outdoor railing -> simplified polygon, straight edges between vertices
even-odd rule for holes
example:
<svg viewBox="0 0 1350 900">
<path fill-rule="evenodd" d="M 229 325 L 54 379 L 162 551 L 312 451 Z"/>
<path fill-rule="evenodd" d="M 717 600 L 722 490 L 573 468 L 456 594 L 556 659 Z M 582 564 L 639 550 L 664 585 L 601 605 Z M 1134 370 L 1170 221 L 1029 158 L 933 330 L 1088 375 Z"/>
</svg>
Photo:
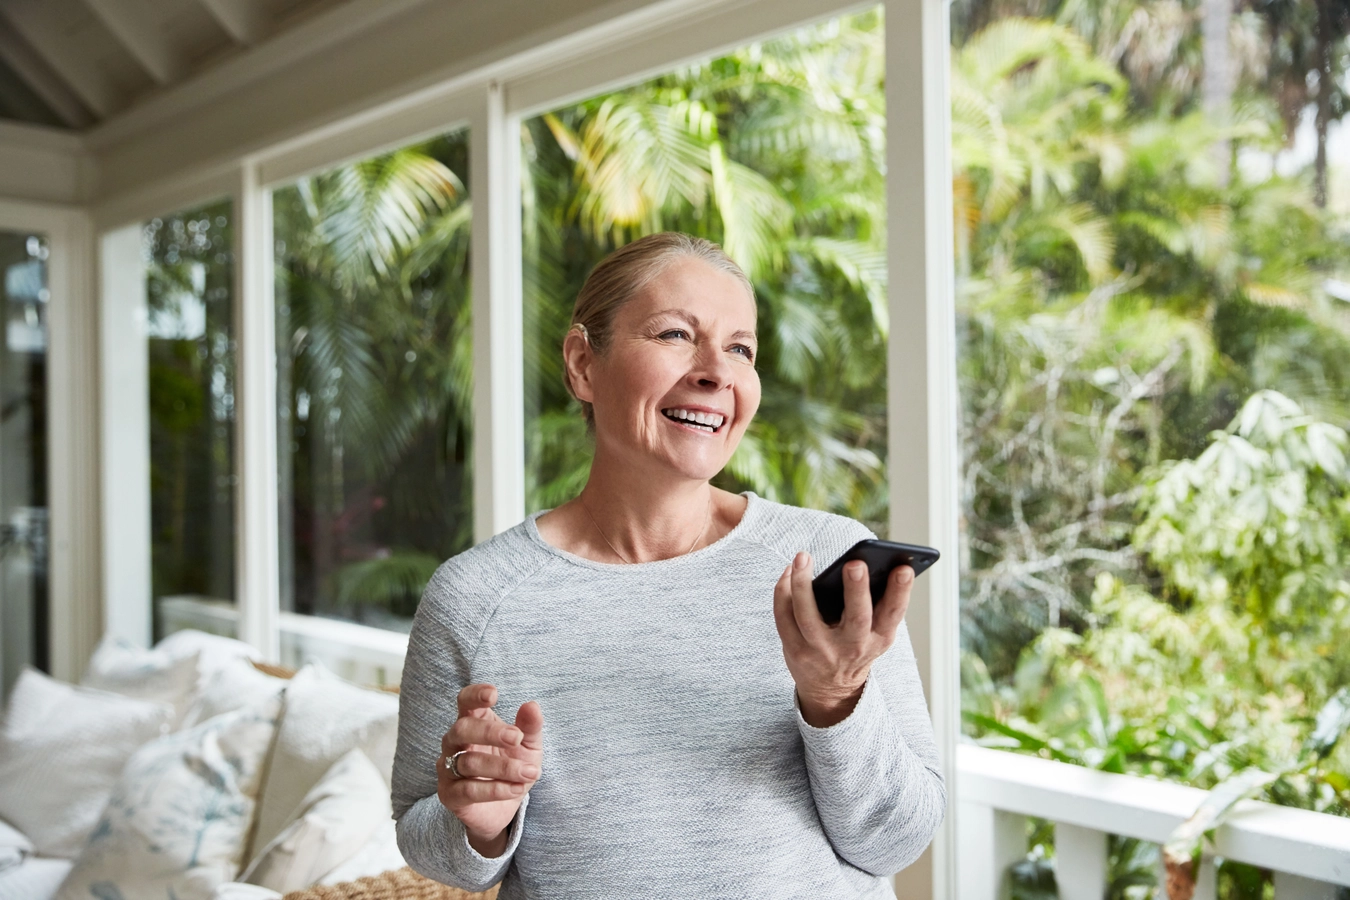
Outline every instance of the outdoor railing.
<svg viewBox="0 0 1350 900">
<path fill-rule="evenodd" d="M 963 744 L 957 750 L 959 900 L 1006 900 L 1010 889 L 1009 867 L 1027 856 L 1027 818 L 1045 819 L 1054 824 L 1055 874 L 1060 900 L 1102 900 L 1108 883 L 1108 834 L 1162 844 L 1176 827 L 1194 812 L 1207 792 L 1196 788 L 1134 776 L 1110 774 L 1059 762 Z M 1341 886 L 1350 886 L 1350 819 L 1252 801 L 1243 801 L 1232 810 L 1206 849 L 1222 857 L 1274 871 L 1274 900 L 1333 900 Z M 1216 900 L 1215 858 L 1207 853 L 1201 861 L 1194 900 Z"/>
</svg>

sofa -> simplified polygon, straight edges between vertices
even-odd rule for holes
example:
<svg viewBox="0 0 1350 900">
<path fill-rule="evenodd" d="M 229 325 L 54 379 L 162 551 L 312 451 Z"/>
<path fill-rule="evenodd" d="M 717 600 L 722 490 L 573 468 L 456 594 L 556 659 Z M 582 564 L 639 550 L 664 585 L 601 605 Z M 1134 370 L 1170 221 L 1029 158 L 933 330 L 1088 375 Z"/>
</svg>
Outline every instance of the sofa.
<svg viewBox="0 0 1350 900">
<path fill-rule="evenodd" d="M 469 894 L 421 878 L 407 869 L 396 845 L 388 785 L 397 735 L 397 693 L 350 684 L 313 662 L 294 672 L 262 664 L 242 641 L 184 630 L 148 650 L 111 637 L 100 643 L 79 685 L 65 684 L 32 669 L 23 672 L 8 696 L 0 726 L 0 900 L 324 900 L 341 897 L 489 898 L 497 893 Z"/>
</svg>

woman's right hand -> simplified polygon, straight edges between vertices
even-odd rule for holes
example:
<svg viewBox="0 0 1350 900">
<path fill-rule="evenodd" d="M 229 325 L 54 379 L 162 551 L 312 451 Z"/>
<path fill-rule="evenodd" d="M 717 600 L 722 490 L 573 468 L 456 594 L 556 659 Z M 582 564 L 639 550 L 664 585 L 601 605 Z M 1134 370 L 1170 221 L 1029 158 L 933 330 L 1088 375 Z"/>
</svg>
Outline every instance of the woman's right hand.
<svg viewBox="0 0 1350 900">
<path fill-rule="evenodd" d="M 506 724 L 492 708 L 497 700 L 497 689 L 491 684 L 469 684 L 457 696 L 458 719 L 442 739 L 442 757 L 437 763 L 439 801 L 465 825 L 470 845 L 484 857 L 500 857 L 507 845 L 506 829 L 541 772 L 543 718 L 539 705 L 535 701 L 524 702 L 517 712 L 514 725 Z M 456 763 L 459 779 L 446 765 L 448 758 L 463 750 Z"/>
</svg>

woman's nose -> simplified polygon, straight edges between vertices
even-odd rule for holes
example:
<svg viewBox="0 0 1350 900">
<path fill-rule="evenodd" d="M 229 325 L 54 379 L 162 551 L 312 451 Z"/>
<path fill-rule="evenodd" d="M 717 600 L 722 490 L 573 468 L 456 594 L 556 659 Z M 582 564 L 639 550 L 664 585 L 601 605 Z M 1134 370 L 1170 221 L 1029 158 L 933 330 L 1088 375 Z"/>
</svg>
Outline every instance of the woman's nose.
<svg viewBox="0 0 1350 900">
<path fill-rule="evenodd" d="M 733 381 L 734 373 L 729 362 L 718 348 L 705 345 L 699 350 L 691 376 L 700 386 L 716 390 L 729 386 Z"/>
</svg>

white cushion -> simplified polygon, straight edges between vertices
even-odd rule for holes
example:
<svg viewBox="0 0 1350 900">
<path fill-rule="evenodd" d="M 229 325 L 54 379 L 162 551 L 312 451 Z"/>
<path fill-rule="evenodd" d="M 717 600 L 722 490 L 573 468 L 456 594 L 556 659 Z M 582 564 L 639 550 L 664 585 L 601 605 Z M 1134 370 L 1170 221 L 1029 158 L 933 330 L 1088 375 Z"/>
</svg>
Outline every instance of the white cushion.
<svg viewBox="0 0 1350 900">
<path fill-rule="evenodd" d="M 29 857 L 21 865 L 0 871 L 0 900 L 51 900 L 73 866 L 71 860 L 40 857 Z"/>
<path fill-rule="evenodd" d="M 217 887 L 211 896 L 211 900 L 283 900 L 283 894 L 264 887 L 236 882 L 230 882 Z"/>
<path fill-rule="evenodd" d="M 337 760 L 354 748 L 360 748 L 375 766 L 388 786 L 397 738 L 398 696 L 388 692 L 361 688 L 344 681 L 314 662 L 301 669 L 291 680 L 285 692 L 285 707 L 264 785 L 250 858 L 276 838 L 293 816 L 305 797 Z"/>
<path fill-rule="evenodd" d="M 174 632 L 155 645 L 156 651 L 174 658 L 181 658 L 197 654 L 199 658 L 199 673 L 206 678 L 226 664 L 242 659 L 261 659 L 261 653 L 249 644 L 236 639 L 191 629 Z"/>
<path fill-rule="evenodd" d="M 247 658 L 236 657 L 224 660 L 213 674 L 205 678 L 196 698 L 184 719 L 183 727 L 190 727 L 221 714 L 247 706 L 259 704 L 281 692 L 288 684 L 288 680 L 265 674 L 257 670 Z"/>
<path fill-rule="evenodd" d="M 27 668 L 14 687 L 0 735 L 0 815 L 30 838 L 39 855 L 72 858 L 78 855 L 104 807 L 124 765 L 138 747 L 168 731 L 173 711 L 166 705 L 68 685 Z"/>
<path fill-rule="evenodd" d="M 383 822 L 392 821 L 390 793 L 380 773 L 360 749 L 353 749 L 338 760 L 304 798 L 293 821 L 261 851 L 240 880 L 285 893 L 311 886 L 363 848 Z"/>
<path fill-rule="evenodd" d="M 198 686 L 198 655 L 195 651 L 179 657 L 159 650 L 147 650 L 116 636 L 108 635 L 101 642 L 91 658 L 81 682 L 83 686 L 113 692 L 125 696 L 169 704 L 175 711 L 175 728 L 182 719 L 194 697 Z"/>
<path fill-rule="evenodd" d="M 397 845 L 396 822 L 391 818 L 382 822 L 367 843 L 349 859 L 331 871 L 320 881 L 320 885 L 333 885 L 369 876 L 377 876 L 388 871 L 400 869 L 407 865 Z"/>
<path fill-rule="evenodd" d="M 131 757 L 91 838 L 57 895 L 57 900 L 87 900 L 106 897 L 208 900 L 218 885 L 233 880 L 239 869 L 268 748 L 274 735 L 281 704 L 278 696 L 259 706 L 237 710 L 151 742 Z"/>
<path fill-rule="evenodd" d="M 0 872 L 18 866 L 27 858 L 33 855 L 34 849 L 31 841 L 22 832 L 0 819 Z"/>
</svg>

